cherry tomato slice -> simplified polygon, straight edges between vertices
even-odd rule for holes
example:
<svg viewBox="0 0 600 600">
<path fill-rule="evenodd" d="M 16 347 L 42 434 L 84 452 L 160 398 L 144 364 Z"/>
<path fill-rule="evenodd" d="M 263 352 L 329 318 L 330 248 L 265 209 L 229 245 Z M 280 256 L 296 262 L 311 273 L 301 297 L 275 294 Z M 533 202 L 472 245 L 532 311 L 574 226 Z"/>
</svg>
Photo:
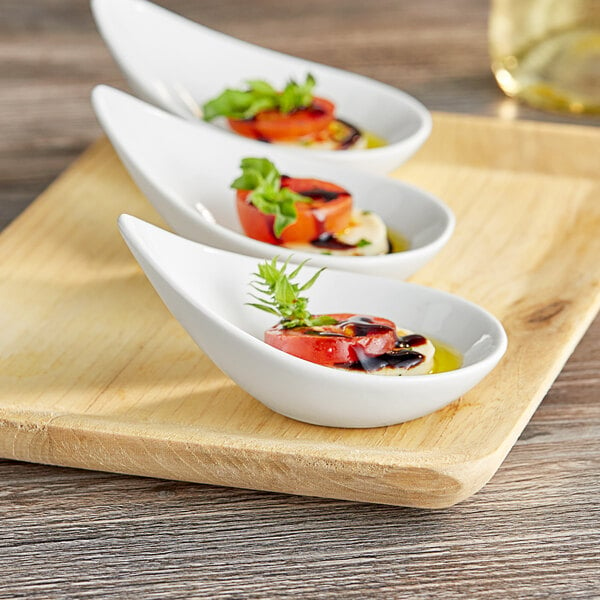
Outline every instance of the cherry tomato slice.
<svg viewBox="0 0 600 600">
<path fill-rule="evenodd" d="M 287 329 L 276 326 L 266 331 L 264 337 L 265 342 L 283 351 L 308 361 L 327 366 L 356 362 L 360 359 L 355 348 L 360 348 L 360 353 L 370 356 L 378 356 L 392 350 L 395 346 L 397 336 L 395 323 L 387 319 L 346 313 L 328 315 L 338 320 L 340 324 L 313 328 L 304 327 Z"/>
<path fill-rule="evenodd" d="M 297 220 L 282 231 L 279 239 L 273 233 L 274 216 L 263 214 L 247 199 L 251 192 L 247 190 L 237 190 L 237 209 L 240 222 L 245 233 L 250 237 L 257 240 L 277 245 L 292 242 L 310 242 L 324 233 L 341 231 L 349 225 L 351 219 L 352 205 L 352 197 L 344 188 L 332 183 L 314 179 L 294 178 L 283 176 L 281 180 L 282 187 L 287 187 L 296 192 L 310 197 L 313 202 L 296 202 Z"/>
<path fill-rule="evenodd" d="M 229 118 L 228 123 L 232 130 L 243 136 L 266 141 L 293 141 L 303 137 L 312 135 L 325 129 L 333 120 L 335 107 L 333 103 L 323 98 L 314 97 L 310 107 L 285 114 L 277 110 L 270 110 L 257 113 L 253 118 L 242 120 Z"/>
</svg>

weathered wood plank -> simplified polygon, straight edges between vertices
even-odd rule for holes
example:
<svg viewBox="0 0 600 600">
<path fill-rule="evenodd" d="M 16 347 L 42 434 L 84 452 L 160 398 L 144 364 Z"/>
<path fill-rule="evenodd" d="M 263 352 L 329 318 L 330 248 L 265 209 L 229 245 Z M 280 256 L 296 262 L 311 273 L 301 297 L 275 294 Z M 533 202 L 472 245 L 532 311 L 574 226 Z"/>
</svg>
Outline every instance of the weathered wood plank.
<svg viewBox="0 0 600 600">
<path fill-rule="evenodd" d="M 357 0 L 343 3 L 310 1 L 293 7 L 271 0 L 262 0 L 249 5 L 241 0 L 229 2 L 172 0 L 161 4 L 191 18 L 235 36 L 279 50 L 368 75 L 404 89 L 418 97 L 431 109 L 574 122 L 582 120 L 543 113 L 519 106 L 503 98 L 489 72 L 486 36 L 487 1 L 471 0 L 442 4 L 432 0 L 419 2 L 380 0 L 373 7 Z M 0 138 L 0 207 L 13 182 L 35 178 L 40 168 L 46 168 L 45 182 L 67 166 L 100 132 L 88 103 L 92 86 L 100 82 L 123 86 L 124 82 L 97 34 L 87 4 L 73 0 L 33 0 L 29 2 L 6 0 L 2 5 L 0 24 L 0 118 L 3 134 Z M 7 224 L 16 212 L 0 210 L 0 226 Z M 40 184 L 26 197 L 30 201 L 45 187 Z M 596 123 L 600 120 L 588 119 L 586 123 Z"/>
</svg>

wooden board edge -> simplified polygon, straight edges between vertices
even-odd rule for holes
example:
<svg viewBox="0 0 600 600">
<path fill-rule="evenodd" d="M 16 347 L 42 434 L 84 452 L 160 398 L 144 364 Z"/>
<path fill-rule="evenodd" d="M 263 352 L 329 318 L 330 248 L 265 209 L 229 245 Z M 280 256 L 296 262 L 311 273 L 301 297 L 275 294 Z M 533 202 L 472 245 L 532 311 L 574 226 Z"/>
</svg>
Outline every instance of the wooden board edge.
<svg viewBox="0 0 600 600">
<path fill-rule="evenodd" d="M 215 431 L 199 430 L 191 426 L 161 425 L 161 438 L 151 432 L 152 424 L 121 422 L 102 417 L 11 410 L 0 406 L 0 456 L 7 459 L 133 475 L 301 495 L 422 508 L 446 508 L 463 501 L 477 492 L 493 477 L 541 402 L 600 308 L 599 296 L 583 317 L 562 356 L 515 423 L 510 435 L 503 439 L 501 445 L 478 456 L 427 452 L 406 452 L 374 448 L 357 450 L 344 444 L 259 439 Z M 117 462 L 101 459 L 115 448 L 119 448 Z"/>
<path fill-rule="evenodd" d="M 117 443 L 121 448 L 136 448 L 137 441 L 129 435 L 100 432 L 92 427 L 74 431 L 64 422 L 64 418 L 77 419 L 73 416 L 61 417 L 39 426 L 11 417 L 4 419 L 0 413 L 0 451 L 5 458 L 74 467 L 217 484 L 370 502 L 431 508 L 441 508 L 460 502 L 474 493 L 491 478 L 512 446 L 571 353 L 571 348 L 554 373 L 549 374 L 546 388 L 539 399 L 532 400 L 514 428 L 510 440 L 505 440 L 501 448 L 491 454 L 467 461 L 462 457 L 455 457 L 453 464 L 431 467 L 425 459 L 417 465 L 407 466 L 392 465 L 378 460 L 358 464 L 336 457 L 304 457 L 282 452 L 276 455 L 285 459 L 283 464 L 300 470 L 298 474 L 310 479 L 313 475 L 307 468 L 311 461 L 321 460 L 330 465 L 321 472 L 331 480 L 325 483 L 333 493 L 317 489 L 317 485 L 299 481 L 291 483 L 283 481 L 269 482 L 268 477 L 250 478 L 248 484 L 235 481 L 241 472 L 231 475 L 240 465 L 230 466 L 230 475 L 202 463 L 217 455 L 225 464 L 232 457 L 219 455 L 220 448 L 197 444 L 190 448 L 188 443 L 181 440 L 168 441 L 142 436 L 139 441 L 146 455 L 156 452 L 152 445 L 160 447 L 160 456 L 145 462 L 133 454 L 123 457 L 123 462 L 115 467 L 107 464 L 101 458 L 102 449 Z M 203 465 L 203 470 L 191 477 L 182 475 L 175 465 L 163 468 L 164 456 L 172 450 L 171 444 L 175 444 L 177 452 L 188 453 L 193 467 L 195 462 Z M 41 199 L 83 162 L 94 160 L 94 154 L 104 151 L 108 144 L 107 138 L 100 138 L 81 155 L 38 199 Z M 273 457 L 273 450 L 242 449 L 240 454 L 248 465 L 257 460 L 259 465 Z M 589 322 L 579 324 L 579 332 L 572 338 L 573 349 L 580 340 L 596 312 L 597 307 L 589 313 Z M 69 457 L 63 440 L 68 440 L 79 453 L 76 457 Z M 342 481 L 344 474 L 351 470 L 356 479 L 351 485 Z M 28 212 L 35 209 L 36 201 L 6 229 L 11 229 Z M 496 121 L 482 117 L 463 117 L 485 121 Z M 91 432 L 99 437 L 98 441 L 92 439 Z M 459 115 L 447 115 L 453 118 L 464 118 Z"/>
<path fill-rule="evenodd" d="M 161 437 L 150 432 L 151 425 L 116 421 L 101 417 L 42 413 L 30 411 L 8 411 L 0 406 L 0 456 L 7 459 L 131 475 L 317 497 L 429 509 L 448 508 L 473 496 L 493 477 L 541 402 L 600 308 L 600 295 L 578 324 L 570 343 L 538 392 L 529 402 L 500 446 L 479 456 L 426 452 L 406 452 L 373 448 L 360 450 L 343 444 L 257 439 L 215 431 L 199 430 L 190 426 L 161 426 Z M 116 448 L 119 462 L 102 459 Z M 198 439 L 190 441 L 192 431 Z"/>
<path fill-rule="evenodd" d="M 140 476 L 316 497 L 421 508 L 447 508 L 472 496 L 493 476 L 510 448 L 473 460 L 457 457 L 424 456 L 411 453 L 377 451 L 354 454 L 349 459 L 347 447 L 332 444 L 326 447 L 300 443 L 293 448 L 273 440 L 257 442 L 250 438 L 203 431 L 197 441 L 189 441 L 190 427 L 170 427 L 165 439 L 145 433 L 143 424 L 122 424 L 103 419 L 87 420 L 84 426 L 70 415 L 27 415 L 27 422 L 20 413 L 5 414 L 0 419 L 0 456 L 14 460 Z"/>
<path fill-rule="evenodd" d="M 597 126 L 584 122 L 578 123 L 566 123 L 546 121 L 541 121 L 530 119 L 513 119 L 481 114 L 475 114 L 456 112 L 452 112 L 437 110 L 431 111 L 432 119 L 448 120 L 446 121 L 455 120 L 464 121 L 470 123 L 480 124 L 495 128 L 514 128 L 528 131 L 533 130 L 543 131 L 549 134 L 563 134 L 569 131 L 569 135 L 586 134 L 591 134 L 596 137 L 600 136 L 600 132 Z"/>
<path fill-rule="evenodd" d="M 455 113 L 432 112 L 433 128 L 431 136 L 406 164 L 410 165 L 414 161 L 437 164 L 469 166 L 478 169 L 491 169 L 496 171 L 531 172 L 552 176 L 559 175 L 597 180 L 598 170 L 596 149 L 600 143 L 600 129 L 584 124 L 565 124 L 523 120 L 518 121 L 487 116 Z M 402 179 L 404 164 L 389 175 Z M 565 156 L 564 151 L 565 146 L 578 149 Z M 542 155 L 535 148 L 542 144 L 546 152 Z M 465 127 L 471 130 L 467 140 L 463 134 Z M 444 136 L 437 135 L 437 128 L 444 128 Z M 488 143 L 492 137 L 495 143 Z"/>
</svg>

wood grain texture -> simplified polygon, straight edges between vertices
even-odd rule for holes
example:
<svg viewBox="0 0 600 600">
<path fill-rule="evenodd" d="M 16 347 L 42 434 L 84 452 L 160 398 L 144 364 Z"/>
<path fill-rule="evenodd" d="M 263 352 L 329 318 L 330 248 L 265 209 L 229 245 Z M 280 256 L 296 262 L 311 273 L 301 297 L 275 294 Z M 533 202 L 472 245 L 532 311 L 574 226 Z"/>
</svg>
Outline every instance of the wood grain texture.
<svg viewBox="0 0 600 600">
<path fill-rule="evenodd" d="M 589 157 L 600 144 L 600 131 L 562 126 L 505 125 L 479 118 L 435 115 L 433 133 L 420 152 L 395 174 L 439 195 L 455 213 L 458 227 L 449 245 L 413 279 L 456 293 L 489 309 L 503 321 L 509 338 L 509 351 L 491 376 L 460 400 L 427 417 L 394 427 L 363 430 L 346 430 L 310 426 L 274 414 L 237 387 L 201 353 L 161 305 L 119 237 L 114 222 L 121 211 L 157 222 L 158 218 L 128 176 L 106 139 L 93 146 L 0 236 L 0 293 L 11 301 L 0 305 L 6 339 L 0 371 L 0 456 L 38 462 L 309 495 L 423 507 L 446 507 L 472 495 L 494 474 L 600 306 L 600 211 L 597 203 L 600 181 L 593 160 L 552 162 L 556 150 L 563 156 Z M 46 325 L 33 339 L 31 333 L 41 321 Z"/>
<path fill-rule="evenodd" d="M 600 412 L 597 400 L 600 381 L 600 321 L 596 319 L 497 474 L 475 498 L 442 512 L 358 504 L 152 480 L 0 460 L 0 598 L 267 598 L 278 597 L 491 598 L 597 598 L 600 581 L 598 570 L 600 487 Z M 581 123 L 581 119 L 535 112 L 502 97 L 490 75 L 486 47 L 486 0 L 471 0 L 443 3 L 436 0 L 359 2 L 348 0 L 295 4 L 293 10 L 274 0 L 243 1 L 167 0 L 159 3 L 206 24 L 250 41 L 373 76 L 413 93 L 433 109 L 521 118 Z M 124 84 L 96 33 L 85 0 L 2 0 L 0 16 L 0 224 L 7 224 L 100 133 L 89 106 L 89 92 L 95 83 Z M 314 31 L 323 31 L 325 21 L 330 35 L 317 40 Z"/>
</svg>

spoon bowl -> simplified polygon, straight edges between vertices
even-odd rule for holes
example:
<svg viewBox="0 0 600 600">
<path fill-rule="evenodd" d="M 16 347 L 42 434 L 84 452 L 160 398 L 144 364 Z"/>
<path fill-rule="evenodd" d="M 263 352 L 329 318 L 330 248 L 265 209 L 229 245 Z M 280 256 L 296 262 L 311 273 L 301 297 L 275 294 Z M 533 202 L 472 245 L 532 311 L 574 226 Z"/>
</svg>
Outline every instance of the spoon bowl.
<svg viewBox="0 0 600 600">
<path fill-rule="evenodd" d="M 374 172 L 387 173 L 405 161 L 420 147 L 431 131 L 431 116 L 417 100 L 395 88 L 362 76 L 283 54 L 247 43 L 197 24 L 144 0 L 92 0 L 92 9 L 99 30 L 114 58 L 138 96 L 179 116 L 191 120 L 204 129 L 216 127 L 202 121 L 200 106 L 228 87 L 241 87 L 247 79 L 267 79 L 275 87 L 281 89 L 289 79 L 303 80 L 307 73 L 312 73 L 317 79 L 316 93 L 335 102 L 338 116 L 362 129 L 384 138 L 388 143 L 385 147 L 350 151 L 312 150 L 288 147 L 295 154 L 310 152 L 321 160 L 326 159 Z M 260 142 L 252 141 L 258 149 L 265 145 Z"/>
<path fill-rule="evenodd" d="M 395 424 L 420 417 L 439 409 L 466 393 L 493 369 L 505 352 L 507 341 L 502 325 L 482 308 L 448 293 L 396 280 L 327 270 L 310 290 L 310 309 L 315 313 L 353 312 L 390 318 L 399 326 L 444 342 L 462 354 L 463 364 L 458 370 L 443 373 L 406 377 L 383 377 L 329 368 L 294 357 L 262 342 L 263 332 L 275 323 L 276 318 L 247 305 L 249 285 L 258 264 L 257 259 L 220 250 L 187 240 L 128 215 L 121 215 L 118 225 L 126 242 L 165 304 L 199 346 L 215 364 L 242 388 L 271 409 L 286 416 L 313 424 L 338 427 L 374 427 Z M 317 270 L 307 265 L 304 269 L 307 279 Z"/>
<path fill-rule="evenodd" d="M 290 256 L 297 262 L 310 257 L 315 265 L 405 279 L 432 258 L 447 242 L 454 228 L 454 218 L 450 210 L 434 196 L 402 182 L 318 160 L 311 154 L 293 155 L 274 145 L 257 145 L 250 140 L 227 135 L 215 128 L 200 128 L 110 87 L 100 86 L 93 91 L 92 102 L 100 123 L 138 186 L 173 230 L 183 236 L 213 246 L 257 257 Z M 249 238 L 243 233 L 236 213 L 235 193 L 229 186 L 240 173 L 239 165 L 242 158 L 248 156 L 266 157 L 274 162 L 281 172 L 298 177 L 320 178 L 340 184 L 351 192 L 358 208 L 371 211 L 381 216 L 389 230 L 406 237 L 410 250 L 372 257 L 336 256 L 295 251 Z"/>
</svg>

